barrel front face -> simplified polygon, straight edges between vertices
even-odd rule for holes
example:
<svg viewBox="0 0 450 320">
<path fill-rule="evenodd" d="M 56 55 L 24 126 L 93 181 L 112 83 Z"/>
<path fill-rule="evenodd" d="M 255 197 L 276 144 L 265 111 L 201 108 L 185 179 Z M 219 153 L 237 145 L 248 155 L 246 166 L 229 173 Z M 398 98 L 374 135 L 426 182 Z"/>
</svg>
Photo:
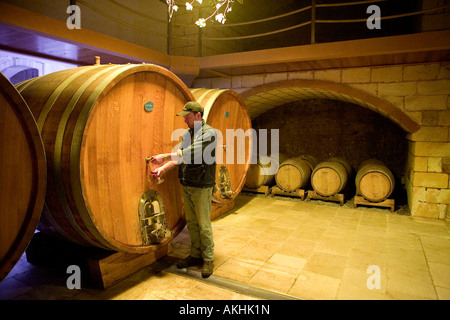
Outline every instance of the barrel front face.
<svg viewBox="0 0 450 320">
<path fill-rule="evenodd" d="M 330 162 L 326 161 L 318 164 L 314 170 L 311 176 L 311 184 L 313 188 L 319 195 L 326 196 L 330 196 L 334 195 L 338 193 L 344 189 L 347 183 L 348 177 L 346 168 L 342 164 L 338 162 Z"/>
<path fill-rule="evenodd" d="M 355 181 L 357 190 L 357 194 L 362 195 L 367 200 L 374 202 L 380 202 L 387 199 L 393 192 L 395 185 L 395 179 L 392 173 L 384 163 L 376 159 L 370 159 L 363 162 L 358 170 Z"/>
<path fill-rule="evenodd" d="M 283 164 L 279 169 L 275 177 L 276 181 L 278 187 L 285 191 L 290 192 L 300 188 L 303 179 L 302 172 L 293 164 Z"/>
<path fill-rule="evenodd" d="M 220 202 L 225 202 L 235 198 L 239 193 L 244 185 L 247 173 L 249 169 L 251 156 L 252 147 L 251 120 L 244 102 L 242 98 L 235 92 L 231 90 L 211 89 L 191 89 L 195 98 L 205 108 L 204 117 L 205 121 L 215 129 L 218 135 L 218 143 L 216 153 L 217 164 L 216 177 L 216 182 L 223 180 L 220 176 L 220 168 L 224 166 L 228 171 L 230 187 L 232 193 L 228 196 L 224 197 L 219 193 L 214 194 L 215 199 Z"/>
<path fill-rule="evenodd" d="M 43 144 L 33 116 L 27 105 L 11 83 L 0 73 L 0 194 L 0 281 L 3 280 L 23 254 L 36 229 L 44 204 L 46 181 L 46 162 Z"/>
<path fill-rule="evenodd" d="M 377 202 L 387 199 L 392 192 L 392 185 L 390 179 L 386 175 L 381 172 L 370 172 L 361 177 L 359 184 L 359 193 L 366 199 L 370 201 Z"/>
<path fill-rule="evenodd" d="M 138 214 L 140 199 L 147 190 L 155 190 L 162 197 L 166 218 L 167 227 L 172 230 L 178 228 L 183 217 L 182 194 L 176 170 L 169 171 L 164 177 L 164 181 L 161 185 L 151 176 L 152 166 L 145 161 L 145 157 L 171 151 L 179 141 L 170 141 L 175 129 L 185 130 L 184 118 L 175 116 L 187 101 L 187 96 L 161 73 L 137 72 L 125 76 L 115 84 L 108 87 L 92 108 L 83 131 L 81 153 L 72 155 L 75 159 L 80 159 L 80 180 L 83 191 L 82 198 L 86 206 L 90 219 L 94 221 L 97 229 L 108 242 L 119 248 L 137 248 L 143 245 L 140 218 Z"/>
<path fill-rule="evenodd" d="M 281 164 L 279 169 L 275 176 L 275 179 L 278 187 L 285 191 L 290 192 L 297 190 L 306 186 L 310 179 L 311 174 L 311 170 L 310 165 L 307 161 L 299 157 L 286 160 Z"/>
<path fill-rule="evenodd" d="M 192 95 L 182 81 L 166 69 L 153 65 L 102 65 L 84 67 L 53 73 L 37 79 L 21 89 L 26 100 L 32 101 L 34 113 L 38 116 L 46 151 L 49 175 L 46 202 L 48 210 L 41 220 L 40 229 L 45 232 L 54 232 L 71 241 L 84 245 L 95 246 L 116 251 L 146 253 L 171 240 L 169 236 L 156 243 L 147 241 L 154 224 L 164 224 L 174 237 L 184 227 L 182 191 L 177 176 L 177 170 L 173 170 L 164 176 L 164 182 L 159 185 L 150 172 L 155 168 L 145 158 L 160 153 L 169 153 L 181 139 L 181 133 L 186 127 L 183 117 L 175 116 L 187 101 L 194 100 Z M 151 205 L 156 201 L 158 205 Z"/>
</svg>

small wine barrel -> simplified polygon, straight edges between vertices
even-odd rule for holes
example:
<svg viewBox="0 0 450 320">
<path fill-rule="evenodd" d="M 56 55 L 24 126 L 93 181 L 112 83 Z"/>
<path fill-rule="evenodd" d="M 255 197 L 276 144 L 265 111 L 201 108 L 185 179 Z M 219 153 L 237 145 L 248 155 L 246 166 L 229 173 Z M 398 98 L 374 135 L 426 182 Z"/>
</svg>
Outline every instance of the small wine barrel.
<svg viewBox="0 0 450 320">
<path fill-rule="evenodd" d="M 43 209 L 46 186 L 46 162 L 44 146 L 34 118 L 26 103 L 14 87 L 4 75 L 0 73 L 0 194 L 0 281 L 4 279 L 24 253 L 35 231 Z"/>
<path fill-rule="evenodd" d="M 185 130 L 184 118 L 176 116 L 185 103 L 194 99 L 190 91 L 179 78 L 164 68 L 149 64 L 129 65 L 99 65 L 76 68 L 45 75 L 18 87 L 36 119 L 43 139 L 47 158 L 47 171 L 48 175 L 45 208 L 38 227 L 42 232 L 63 237 L 75 243 L 117 251 L 136 253 L 149 253 L 170 242 L 185 226 L 182 193 L 176 170 L 169 171 L 164 177 L 164 182 L 160 184 L 151 176 L 152 165 L 145 157 L 173 150 L 180 141 L 172 141 L 172 134 L 176 129 Z"/>
<path fill-rule="evenodd" d="M 279 168 L 275 176 L 275 180 L 278 187 L 285 191 L 290 192 L 306 187 L 310 181 L 311 174 L 314 167 L 317 163 L 312 157 L 308 156 L 298 156 L 300 157 L 291 158 L 281 163 Z"/>
<path fill-rule="evenodd" d="M 376 159 L 370 159 L 363 162 L 359 168 L 355 180 L 357 194 L 361 195 L 367 200 L 373 202 L 380 202 L 386 200 L 393 192 L 395 185 L 395 180 L 393 174 L 385 164 L 384 162 Z"/>
<path fill-rule="evenodd" d="M 216 176 L 216 180 L 217 188 L 213 195 L 213 201 L 220 202 L 228 202 L 235 198 L 240 192 L 244 186 L 245 180 L 250 164 L 252 148 L 251 120 L 245 103 L 241 97 L 234 91 L 226 89 L 190 89 L 195 98 L 204 108 L 204 118 L 206 122 L 214 128 L 218 134 L 218 144 L 216 154 L 217 165 Z M 227 129 L 229 133 L 233 133 L 233 135 L 227 135 Z"/>
<path fill-rule="evenodd" d="M 324 162 L 319 163 L 314 169 L 311 175 L 311 184 L 313 188 L 319 195 L 326 196 L 332 196 L 340 192 L 344 189 L 347 184 L 349 175 L 351 171 L 351 166 L 347 164 L 345 160 L 338 158 L 331 158 Z"/>
<path fill-rule="evenodd" d="M 245 185 L 250 188 L 256 189 L 262 186 L 268 186 L 274 183 L 275 175 L 279 168 L 280 164 L 288 159 L 287 155 L 281 154 L 272 154 L 268 156 L 259 156 L 256 164 L 251 164 L 246 177 Z"/>
</svg>

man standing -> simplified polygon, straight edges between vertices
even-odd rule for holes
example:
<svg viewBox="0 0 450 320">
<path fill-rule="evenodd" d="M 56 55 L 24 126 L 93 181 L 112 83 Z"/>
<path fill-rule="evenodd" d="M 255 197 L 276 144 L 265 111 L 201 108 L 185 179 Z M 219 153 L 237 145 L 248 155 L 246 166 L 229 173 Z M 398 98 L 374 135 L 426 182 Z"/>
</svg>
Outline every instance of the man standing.
<svg viewBox="0 0 450 320">
<path fill-rule="evenodd" d="M 178 261 L 177 268 L 184 268 L 197 265 L 203 265 L 202 272 L 202 277 L 207 278 L 213 273 L 214 245 L 212 228 L 210 219 L 211 209 L 211 198 L 215 182 L 216 168 L 215 151 L 217 144 L 217 135 L 214 129 L 203 121 L 203 107 L 197 102 L 191 101 L 186 103 L 183 109 L 177 116 L 183 116 L 188 127 L 183 134 L 180 148 L 174 153 L 156 155 L 151 158 L 152 162 L 159 165 L 165 163 L 153 172 L 159 179 L 167 171 L 179 166 L 179 178 L 182 185 L 187 227 L 191 238 L 191 254 L 185 259 Z"/>
</svg>

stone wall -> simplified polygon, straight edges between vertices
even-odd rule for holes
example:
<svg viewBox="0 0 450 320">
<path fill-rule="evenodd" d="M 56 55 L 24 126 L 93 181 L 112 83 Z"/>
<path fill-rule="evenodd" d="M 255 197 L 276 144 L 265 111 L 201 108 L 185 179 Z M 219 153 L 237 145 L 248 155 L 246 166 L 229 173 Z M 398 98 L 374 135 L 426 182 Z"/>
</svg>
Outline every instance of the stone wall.
<svg viewBox="0 0 450 320">
<path fill-rule="evenodd" d="M 418 131 L 407 135 L 408 145 L 408 155 L 404 180 L 407 191 L 409 207 L 413 216 L 427 217 L 438 219 L 450 219 L 450 69 L 450 62 L 429 63 L 380 66 L 287 72 L 267 74 L 257 74 L 236 76 L 229 78 L 203 78 L 194 80 L 193 87 L 216 88 L 231 88 L 240 94 L 257 86 L 279 81 L 296 79 L 325 80 L 349 86 L 366 92 L 374 96 L 388 101 L 403 113 L 416 121 L 421 126 Z"/>
</svg>

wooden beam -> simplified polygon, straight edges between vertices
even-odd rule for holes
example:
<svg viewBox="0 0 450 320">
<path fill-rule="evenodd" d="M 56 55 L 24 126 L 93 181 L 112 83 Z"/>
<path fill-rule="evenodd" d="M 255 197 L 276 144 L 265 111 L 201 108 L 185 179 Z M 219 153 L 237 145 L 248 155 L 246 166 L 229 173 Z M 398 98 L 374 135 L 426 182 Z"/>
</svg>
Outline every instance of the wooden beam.
<svg viewBox="0 0 450 320">
<path fill-rule="evenodd" d="M 281 63 L 302 62 L 335 59 L 356 59 L 360 57 L 379 56 L 386 56 L 396 54 L 450 50 L 450 30 L 427 32 L 415 34 L 355 40 L 326 43 L 280 48 L 243 52 L 202 57 L 200 61 L 200 69 L 228 68 L 250 66 L 255 66 Z"/>
<path fill-rule="evenodd" d="M 86 29 L 69 29 L 65 22 L 3 2 L 0 2 L 0 21 L 22 30 L 52 39 L 69 43 L 74 44 L 81 48 L 99 49 L 104 50 L 109 53 L 116 53 L 117 55 L 134 57 L 143 61 L 151 62 L 165 66 L 170 66 L 170 56 L 164 53 L 125 41 L 103 34 Z"/>
</svg>

